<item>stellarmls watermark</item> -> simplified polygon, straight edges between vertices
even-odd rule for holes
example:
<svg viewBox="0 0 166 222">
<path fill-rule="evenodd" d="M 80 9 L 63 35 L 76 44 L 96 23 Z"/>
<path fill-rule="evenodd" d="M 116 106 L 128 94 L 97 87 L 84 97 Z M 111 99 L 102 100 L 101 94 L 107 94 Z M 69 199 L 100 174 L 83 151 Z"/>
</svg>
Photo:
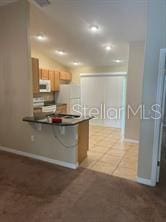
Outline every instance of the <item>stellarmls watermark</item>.
<svg viewBox="0 0 166 222">
<path fill-rule="evenodd" d="M 72 112 L 73 112 L 81 117 L 86 116 L 93 116 L 95 120 L 96 119 L 100 119 L 104 120 L 105 119 L 116 120 L 120 120 L 124 114 L 125 112 L 125 117 L 128 119 L 138 116 L 136 117 L 142 120 L 159 119 L 161 118 L 161 106 L 158 104 L 154 104 L 150 106 L 150 107 L 143 104 L 135 106 L 130 105 L 118 107 L 113 106 L 109 106 L 105 104 L 100 104 L 100 106 L 92 106 L 90 107 L 86 105 L 75 104 L 72 108 Z"/>
</svg>

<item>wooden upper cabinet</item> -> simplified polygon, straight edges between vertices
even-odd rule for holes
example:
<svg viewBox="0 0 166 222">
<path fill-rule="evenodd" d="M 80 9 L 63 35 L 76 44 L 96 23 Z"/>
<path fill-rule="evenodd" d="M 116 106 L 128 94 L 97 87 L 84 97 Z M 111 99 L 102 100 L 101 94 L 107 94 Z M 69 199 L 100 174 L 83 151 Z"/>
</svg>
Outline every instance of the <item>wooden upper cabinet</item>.
<svg viewBox="0 0 166 222">
<path fill-rule="evenodd" d="M 47 69 L 40 69 L 40 79 L 45 80 L 49 80 L 49 70 Z"/>
<path fill-rule="evenodd" d="M 42 79 L 42 69 L 39 68 L 39 80 Z"/>
<path fill-rule="evenodd" d="M 51 83 L 51 91 L 54 91 L 54 84 L 55 82 L 54 71 L 49 70 L 49 79 Z"/>
<path fill-rule="evenodd" d="M 35 94 L 39 93 L 39 59 L 35 58 L 32 58 L 32 75 L 33 79 L 32 77 L 33 81 L 33 93 Z"/>
<path fill-rule="evenodd" d="M 55 79 L 54 84 L 54 91 L 59 91 L 60 85 L 60 75 L 59 71 L 55 71 L 54 74 L 54 81 Z"/>
<path fill-rule="evenodd" d="M 71 73 L 64 71 L 60 71 L 60 80 L 69 81 L 73 80 L 72 79 L 72 77 Z"/>
<path fill-rule="evenodd" d="M 51 82 L 51 91 L 56 92 L 54 91 L 59 91 L 60 82 L 59 81 L 59 72 L 57 71 L 53 71 L 49 70 L 49 79 Z"/>
<path fill-rule="evenodd" d="M 39 69 L 39 79 L 44 80 L 50 80 L 51 82 L 51 91 L 54 92 L 59 91 L 60 84 L 60 80 L 67 81 L 71 81 L 72 77 L 71 73 L 64 71 L 57 71 L 45 69 Z"/>
</svg>

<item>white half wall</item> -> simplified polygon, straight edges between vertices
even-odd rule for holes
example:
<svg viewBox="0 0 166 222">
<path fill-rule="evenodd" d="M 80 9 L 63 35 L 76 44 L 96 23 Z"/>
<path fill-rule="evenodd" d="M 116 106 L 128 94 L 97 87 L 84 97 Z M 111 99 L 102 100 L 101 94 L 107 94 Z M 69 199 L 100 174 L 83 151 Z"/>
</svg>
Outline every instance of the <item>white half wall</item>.
<svg viewBox="0 0 166 222">
<path fill-rule="evenodd" d="M 41 156 L 50 159 L 56 160 L 73 164 L 77 164 L 77 151 L 76 146 L 70 149 L 63 146 L 55 137 L 51 126 L 43 126 L 41 131 L 37 130 L 33 125 L 22 121 L 22 118 L 26 116 L 31 116 L 33 112 L 32 96 L 32 81 L 31 60 L 30 31 L 29 17 L 30 11 L 29 6 L 29 2 L 25 0 L 19 0 L 19 1 L 0 7 L 0 25 L 1 29 L 0 40 L 0 110 L 0 146 L 10 148 L 23 153 Z M 66 140 L 77 137 L 77 128 L 73 131 L 67 127 L 65 136 Z"/>
</svg>

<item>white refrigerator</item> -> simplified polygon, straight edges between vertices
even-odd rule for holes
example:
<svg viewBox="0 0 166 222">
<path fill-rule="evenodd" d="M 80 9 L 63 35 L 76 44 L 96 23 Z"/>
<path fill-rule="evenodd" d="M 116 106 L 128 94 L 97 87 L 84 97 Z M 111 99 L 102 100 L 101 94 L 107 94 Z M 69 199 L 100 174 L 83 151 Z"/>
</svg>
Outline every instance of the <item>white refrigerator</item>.
<svg viewBox="0 0 166 222">
<path fill-rule="evenodd" d="M 80 115 L 80 110 L 81 110 L 80 106 L 81 102 L 80 100 L 81 94 L 81 90 L 79 85 L 73 84 L 62 84 L 61 83 L 59 92 L 56 96 L 56 99 L 57 103 L 63 103 L 67 104 L 67 113 L 69 114 Z"/>
</svg>

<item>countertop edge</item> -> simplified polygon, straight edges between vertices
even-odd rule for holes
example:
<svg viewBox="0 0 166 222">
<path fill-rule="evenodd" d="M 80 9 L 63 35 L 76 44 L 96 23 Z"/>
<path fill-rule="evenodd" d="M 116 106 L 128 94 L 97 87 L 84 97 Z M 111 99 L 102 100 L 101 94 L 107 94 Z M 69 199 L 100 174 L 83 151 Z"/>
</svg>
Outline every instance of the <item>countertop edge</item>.
<svg viewBox="0 0 166 222">
<path fill-rule="evenodd" d="M 21 120 L 24 122 L 26 122 L 38 124 L 50 125 L 61 126 L 73 126 L 78 125 L 83 122 L 88 121 L 89 121 L 93 118 L 91 117 L 90 117 L 83 119 L 76 121 L 78 122 L 72 123 L 62 123 L 64 122 L 60 123 L 56 123 L 42 122 L 44 121 L 29 119 L 34 117 L 25 117 Z"/>
</svg>

